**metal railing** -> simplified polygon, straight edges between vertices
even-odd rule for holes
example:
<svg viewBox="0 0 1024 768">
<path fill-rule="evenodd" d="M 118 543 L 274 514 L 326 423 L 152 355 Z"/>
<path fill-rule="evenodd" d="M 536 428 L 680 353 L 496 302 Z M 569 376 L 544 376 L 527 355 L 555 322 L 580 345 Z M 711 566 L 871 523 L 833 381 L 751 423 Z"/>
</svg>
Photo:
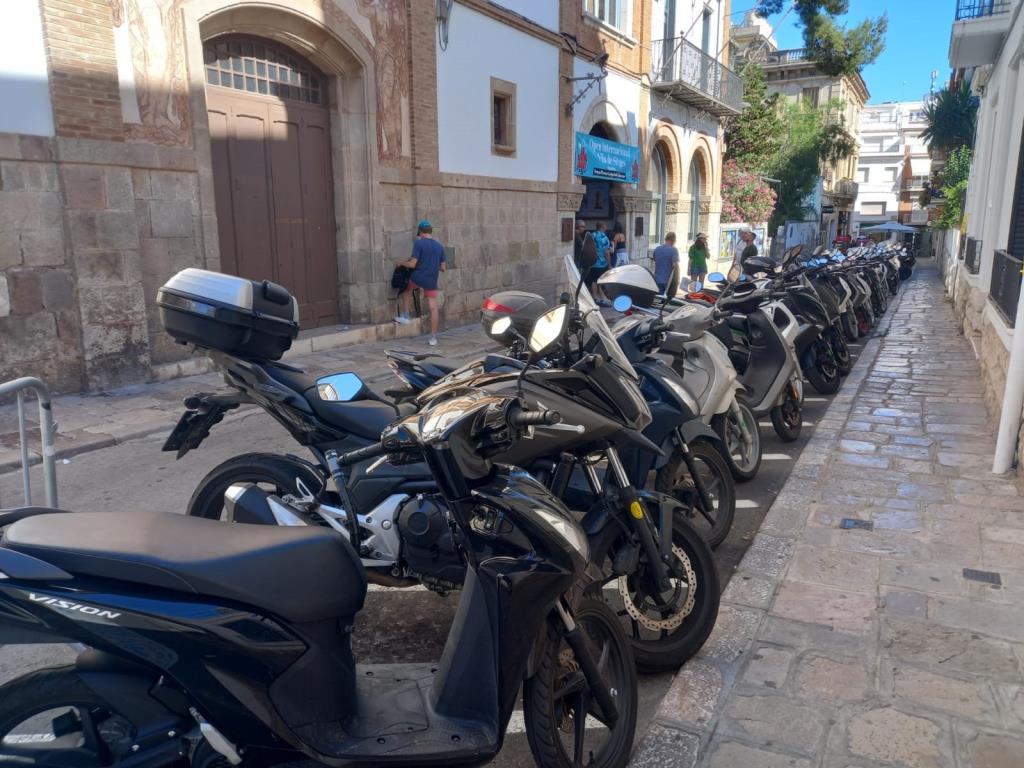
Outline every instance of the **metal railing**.
<svg viewBox="0 0 1024 768">
<path fill-rule="evenodd" d="M 797 49 L 786 49 L 774 51 L 768 53 L 766 63 L 773 64 L 784 64 L 804 61 L 808 59 L 808 52 L 806 48 L 799 48 Z"/>
<path fill-rule="evenodd" d="M 858 183 L 848 179 L 843 179 L 830 182 L 826 179 L 825 190 L 834 196 L 839 197 L 855 199 L 858 195 L 859 185 Z"/>
<path fill-rule="evenodd" d="M 743 87 L 742 78 L 715 58 L 684 38 L 674 38 L 652 41 L 652 77 L 655 82 L 666 83 L 681 82 L 699 91 L 738 112 L 742 111 Z"/>
<path fill-rule="evenodd" d="M 44 476 L 44 485 L 47 506 L 57 507 L 56 468 L 56 459 L 53 441 L 54 433 L 51 398 L 48 388 L 40 379 L 33 377 L 23 377 L 0 384 L 0 398 L 14 394 L 16 398 L 22 471 L 24 505 L 28 506 L 32 505 L 32 493 L 30 471 L 30 456 L 24 406 L 24 397 L 27 390 L 34 391 L 38 402 L 39 414 L 40 441 Z"/>
<path fill-rule="evenodd" d="M 982 241 L 969 237 L 968 236 L 965 251 L 965 266 L 969 274 L 978 274 L 980 267 L 982 248 Z"/>
<path fill-rule="evenodd" d="M 923 189 L 927 187 L 929 179 L 928 177 L 915 177 L 903 181 L 902 189 L 907 190 Z"/>
<path fill-rule="evenodd" d="M 955 17 L 955 21 L 975 19 L 1007 13 L 1011 10 L 1014 0 L 957 0 Z"/>
<path fill-rule="evenodd" d="M 1014 327 L 1021 289 L 1022 273 L 1024 266 L 1024 261 L 1005 251 L 997 250 L 994 253 L 993 267 L 989 290 L 989 295 L 1009 326 Z"/>
</svg>

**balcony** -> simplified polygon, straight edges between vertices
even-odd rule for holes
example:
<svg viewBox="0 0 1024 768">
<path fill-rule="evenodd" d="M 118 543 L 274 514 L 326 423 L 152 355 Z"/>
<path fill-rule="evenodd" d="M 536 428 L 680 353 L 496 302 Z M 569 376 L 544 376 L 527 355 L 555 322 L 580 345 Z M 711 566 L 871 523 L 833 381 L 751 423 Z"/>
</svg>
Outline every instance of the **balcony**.
<svg viewBox="0 0 1024 768">
<path fill-rule="evenodd" d="M 859 187 L 858 183 L 848 179 L 844 179 L 835 181 L 826 178 L 824 188 L 825 193 L 831 195 L 834 199 L 852 202 L 855 200 L 858 194 Z"/>
<path fill-rule="evenodd" d="M 929 177 L 914 177 L 916 178 L 907 179 L 902 182 L 902 189 L 905 191 L 917 191 L 925 189 L 929 186 Z"/>
<path fill-rule="evenodd" d="M 807 50 L 803 48 L 798 49 L 787 49 L 768 52 L 766 60 L 766 64 L 786 64 L 802 62 L 808 60 Z"/>
<path fill-rule="evenodd" d="M 669 39 L 652 41 L 652 88 L 671 97 L 690 104 L 718 117 L 738 115 L 742 111 L 743 81 L 737 74 L 684 38 Z"/>
<path fill-rule="evenodd" d="M 957 0 L 955 18 L 951 33 L 948 56 L 951 67 L 955 69 L 961 69 L 988 65 L 993 63 L 1011 24 L 1011 16 L 1010 12 L 1019 0 Z"/>
</svg>

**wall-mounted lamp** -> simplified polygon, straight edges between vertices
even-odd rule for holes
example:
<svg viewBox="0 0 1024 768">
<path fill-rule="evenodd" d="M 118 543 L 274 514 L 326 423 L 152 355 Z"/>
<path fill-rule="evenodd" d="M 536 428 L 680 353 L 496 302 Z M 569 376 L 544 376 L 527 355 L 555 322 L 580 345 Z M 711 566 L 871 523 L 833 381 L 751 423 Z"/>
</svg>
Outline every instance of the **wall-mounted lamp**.
<svg viewBox="0 0 1024 768">
<path fill-rule="evenodd" d="M 436 18 L 438 26 L 438 40 L 439 46 L 442 51 L 446 51 L 448 44 L 448 27 L 454 0 L 436 0 Z"/>
<path fill-rule="evenodd" d="M 592 59 L 592 63 L 596 64 L 601 70 L 599 74 L 595 73 L 590 73 L 576 77 L 565 77 L 567 82 L 575 82 L 586 81 L 587 85 L 578 93 L 574 97 L 570 103 L 566 105 L 565 112 L 567 117 L 573 114 L 575 105 L 580 102 L 593 86 L 601 82 L 609 75 L 605 68 L 610 55 L 606 52 L 601 52 Z"/>
</svg>

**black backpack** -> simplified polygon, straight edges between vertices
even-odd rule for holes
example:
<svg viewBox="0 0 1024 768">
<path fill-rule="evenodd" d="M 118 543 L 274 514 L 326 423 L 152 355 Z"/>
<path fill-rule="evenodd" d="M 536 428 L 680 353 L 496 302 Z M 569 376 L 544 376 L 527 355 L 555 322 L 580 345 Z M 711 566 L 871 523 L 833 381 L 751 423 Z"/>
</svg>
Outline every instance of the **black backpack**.
<svg viewBox="0 0 1024 768">
<path fill-rule="evenodd" d="M 391 279 L 391 286 L 400 294 L 405 291 L 410 281 L 411 275 L 413 270 L 405 266 L 397 265 L 394 270 Z"/>
</svg>

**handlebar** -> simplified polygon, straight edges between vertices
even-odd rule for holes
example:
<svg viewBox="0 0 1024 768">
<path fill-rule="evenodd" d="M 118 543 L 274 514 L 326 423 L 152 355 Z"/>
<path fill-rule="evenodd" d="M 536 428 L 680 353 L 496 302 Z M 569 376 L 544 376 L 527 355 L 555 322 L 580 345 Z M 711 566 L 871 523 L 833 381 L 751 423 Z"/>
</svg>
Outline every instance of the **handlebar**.
<svg viewBox="0 0 1024 768">
<path fill-rule="evenodd" d="M 333 462 L 337 463 L 338 467 L 345 467 L 353 465 L 363 461 L 383 455 L 388 452 L 380 441 L 362 448 L 349 451 L 339 455 L 334 450 L 330 450 L 325 454 L 325 458 L 328 463 L 329 468 L 334 472 L 334 467 L 330 466 Z"/>
<path fill-rule="evenodd" d="M 508 424 L 513 427 L 546 426 L 554 425 L 561 422 L 561 415 L 556 411 L 551 410 L 533 411 L 526 411 L 517 407 L 510 410 L 507 417 Z"/>
</svg>

